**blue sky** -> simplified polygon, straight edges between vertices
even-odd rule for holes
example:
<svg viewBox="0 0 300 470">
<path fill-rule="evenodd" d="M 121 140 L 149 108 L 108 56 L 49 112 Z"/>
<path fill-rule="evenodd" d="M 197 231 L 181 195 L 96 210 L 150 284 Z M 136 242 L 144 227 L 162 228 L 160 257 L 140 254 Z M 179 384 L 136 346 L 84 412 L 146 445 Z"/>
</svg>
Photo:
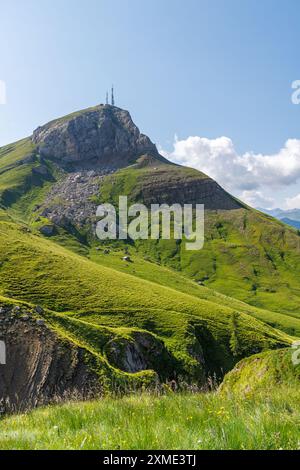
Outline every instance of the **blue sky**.
<svg viewBox="0 0 300 470">
<path fill-rule="evenodd" d="M 206 169 L 228 189 L 256 205 L 260 203 L 288 207 L 287 199 L 295 200 L 296 206 L 299 193 L 300 165 L 300 125 L 300 107 L 291 103 L 291 83 L 300 77 L 299 51 L 300 37 L 299 19 L 300 2 L 296 0 L 85 0 L 12 0 L 0 2 L 1 12 L 0 47 L 1 52 L 0 79 L 7 83 L 7 105 L 0 105 L 0 146 L 28 135 L 39 125 L 58 116 L 102 102 L 111 83 L 115 84 L 117 105 L 129 109 L 138 126 L 174 160 Z M 266 173 L 274 171 L 272 162 L 278 162 L 281 173 L 285 173 L 285 160 L 291 157 L 297 161 L 288 161 L 284 182 L 275 175 L 272 182 Z M 227 177 L 232 173 L 238 173 L 239 169 L 245 173 L 237 185 Z M 268 167 L 260 157 L 274 158 Z M 227 168 L 223 166 L 222 151 L 227 155 Z M 179 151 L 174 138 L 175 133 L 181 143 Z M 205 158 L 211 158 L 211 165 L 203 165 Z M 254 177 L 260 178 L 263 171 L 261 183 L 255 184 Z M 190 141 L 189 136 L 207 140 Z M 224 135 L 231 143 L 219 140 Z M 290 138 L 295 145 L 285 145 Z"/>
</svg>

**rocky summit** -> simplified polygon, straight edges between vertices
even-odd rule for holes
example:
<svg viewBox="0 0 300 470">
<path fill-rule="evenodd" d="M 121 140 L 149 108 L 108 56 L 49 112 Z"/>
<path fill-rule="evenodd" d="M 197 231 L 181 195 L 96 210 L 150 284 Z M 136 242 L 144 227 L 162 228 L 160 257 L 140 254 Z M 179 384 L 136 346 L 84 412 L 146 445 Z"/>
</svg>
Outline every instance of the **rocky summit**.
<svg viewBox="0 0 300 470">
<path fill-rule="evenodd" d="M 123 182 L 135 181 L 132 188 L 128 182 L 122 190 L 122 194 L 131 195 L 133 202 L 142 202 L 149 207 L 152 203 L 167 204 L 179 203 L 204 204 L 206 209 L 221 210 L 239 209 L 242 205 L 228 194 L 214 181 L 202 173 L 173 164 L 161 156 L 149 137 L 141 133 L 133 121 L 129 112 L 111 105 L 98 105 L 98 106 L 77 112 L 45 124 L 34 131 L 30 142 L 35 146 L 30 159 L 39 160 L 40 166 L 32 168 L 35 175 L 39 171 L 40 177 L 55 179 L 55 175 L 49 175 L 49 163 L 64 171 L 36 208 L 38 217 L 46 218 L 51 223 L 41 227 L 41 233 L 49 237 L 56 233 L 55 226 L 62 227 L 73 232 L 86 226 L 95 233 L 95 226 L 93 222 L 100 196 L 105 191 L 105 187 L 110 175 L 115 174 L 113 185 L 121 189 Z"/>
<path fill-rule="evenodd" d="M 81 111 L 53 121 L 36 129 L 33 134 L 32 141 L 38 148 L 39 154 L 43 157 L 53 160 L 67 170 L 90 169 L 115 169 L 125 167 L 135 162 L 137 158 L 145 154 L 149 154 L 160 160 L 165 160 L 159 154 L 156 147 L 147 136 L 141 133 L 133 121 L 128 111 L 109 105 L 98 105 L 98 106 Z"/>
</svg>

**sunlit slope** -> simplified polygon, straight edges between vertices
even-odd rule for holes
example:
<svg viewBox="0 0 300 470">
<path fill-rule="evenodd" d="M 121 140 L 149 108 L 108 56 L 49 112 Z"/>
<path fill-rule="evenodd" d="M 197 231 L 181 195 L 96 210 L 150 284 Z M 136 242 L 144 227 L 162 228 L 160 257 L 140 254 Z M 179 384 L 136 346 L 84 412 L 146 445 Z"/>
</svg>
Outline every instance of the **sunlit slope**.
<svg viewBox="0 0 300 470">
<path fill-rule="evenodd" d="M 56 167 L 50 163 L 40 158 L 35 147 L 30 138 L 27 138 L 4 147 L 0 147 L 0 206 L 7 211 L 7 215 L 19 221 L 28 221 L 34 219 L 34 209 L 36 205 L 44 200 L 45 195 L 60 173 Z"/>
<path fill-rule="evenodd" d="M 253 306 L 229 296 L 220 293 L 212 289 L 199 284 L 182 273 L 162 265 L 154 263 L 142 257 L 132 249 L 129 248 L 131 263 L 124 263 L 123 258 L 123 248 L 111 247 L 109 255 L 105 254 L 102 250 L 97 250 L 94 246 L 90 251 L 85 253 L 94 262 L 143 279 L 151 281 L 163 286 L 170 287 L 175 290 L 188 294 L 203 300 L 207 300 L 219 305 L 226 306 L 236 310 L 250 315 L 278 329 L 282 330 L 291 335 L 300 337 L 300 319 L 288 315 L 259 308 Z M 72 246 L 70 241 L 68 240 L 69 246 Z"/>
<path fill-rule="evenodd" d="M 180 361 L 193 364 L 193 358 L 202 348 L 208 363 L 229 368 L 235 360 L 230 347 L 230 340 L 232 336 L 232 314 L 237 312 L 237 332 L 239 339 L 239 355 L 243 357 L 267 348 L 282 346 L 290 342 L 289 337 L 278 331 L 235 309 L 198 298 L 117 271 L 110 268 L 98 265 L 51 242 L 29 233 L 26 228 L 13 224 L 2 222 L 0 226 L 0 241 L 1 245 L 0 262 L 0 294 L 6 297 L 41 305 L 49 310 L 60 312 L 92 324 L 109 327 L 139 328 L 150 331 L 163 339 Z"/>
<path fill-rule="evenodd" d="M 32 153 L 34 146 L 29 138 L 0 148 L 0 202 L 3 204 L 8 204 L 24 194 L 24 192 L 30 188 L 32 184 L 31 178 L 32 176 L 32 170 L 37 163 L 30 161 L 26 161 L 26 157 Z"/>
<path fill-rule="evenodd" d="M 32 143 L 30 138 L 26 138 L 17 142 L 4 146 L 0 148 L 0 167 L 1 175 L 5 171 L 12 168 L 23 160 L 25 156 L 29 154 L 34 149 L 34 145 Z"/>
</svg>

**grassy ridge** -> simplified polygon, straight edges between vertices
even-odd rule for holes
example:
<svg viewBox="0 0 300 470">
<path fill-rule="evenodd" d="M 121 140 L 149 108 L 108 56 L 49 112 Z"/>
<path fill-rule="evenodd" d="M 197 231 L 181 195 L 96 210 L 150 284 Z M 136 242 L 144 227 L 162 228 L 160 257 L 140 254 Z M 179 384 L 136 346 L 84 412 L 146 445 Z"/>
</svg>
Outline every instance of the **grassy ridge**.
<svg viewBox="0 0 300 470">
<path fill-rule="evenodd" d="M 165 191 L 168 185 L 179 186 L 184 181 L 191 184 L 195 181 L 204 180 L 208 179 L 207 175 L 197 170 L 191 168 L 157 162 L 155 166 L 151 166 L 140 167 L 138 164 L 121 170 L 110 176 L 106 177 L 104 184 L 101 187 L 101 193 L 98 200 L 118 205 L 118 201 L 119 195 L 127 195 L 130 202 L 143 202 L 143 193 L 145 186 L 151 184 L 151 180 L 157 185 L 164 184 L 160 191 Z"/>
<path fill-rule="evenodd" d="M 119 399 L 108 398 L 98 402 L 72 403 L 37 410 L 25 415 L 10 417 L 0 420 L 0 449 L 91 449 L 152 449 L 268 449 L 299 449 L 300 436 L 299 423 L 300 418 L 299 395 L 297 388 L 290 387 L 267 393 L 260 393 L 246 400 L 237 397 L 234 401 L 214 393 L 192 395 L 170 394 L 155 397 L 147 394 Z"/>
</svg>

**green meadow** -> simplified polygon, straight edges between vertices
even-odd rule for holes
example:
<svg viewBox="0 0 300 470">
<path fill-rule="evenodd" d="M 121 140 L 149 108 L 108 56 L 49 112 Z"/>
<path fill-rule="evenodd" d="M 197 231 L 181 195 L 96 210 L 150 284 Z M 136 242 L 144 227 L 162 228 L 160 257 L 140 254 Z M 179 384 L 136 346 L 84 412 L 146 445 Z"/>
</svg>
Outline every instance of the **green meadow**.
<svg viewBox="0 0 300 470">
<path fill-rule="evenodd" d="M 300 448 L 300 413 L 298 389 L 293 387 L 286 388 L 257 394 L 248 398 L 242 396 L 224 397 L 217 393 L 201 394 L 174 394 L 170 392 L 160 396 L 144 394 L 119 398 L 105 398 L 100 401 L 69 403 L 59 406 L 51 406 L 39 409 L 27 414 L 8 417 L 0 421 L 0 449 L 43 449 L 90 450 L 109 449 L 113 450 L 160 449 L 176 450 L 185 449 L 191 450 L 204 449 L 221 450 L 238 449 L 291 450 Z"/>
</svg>

